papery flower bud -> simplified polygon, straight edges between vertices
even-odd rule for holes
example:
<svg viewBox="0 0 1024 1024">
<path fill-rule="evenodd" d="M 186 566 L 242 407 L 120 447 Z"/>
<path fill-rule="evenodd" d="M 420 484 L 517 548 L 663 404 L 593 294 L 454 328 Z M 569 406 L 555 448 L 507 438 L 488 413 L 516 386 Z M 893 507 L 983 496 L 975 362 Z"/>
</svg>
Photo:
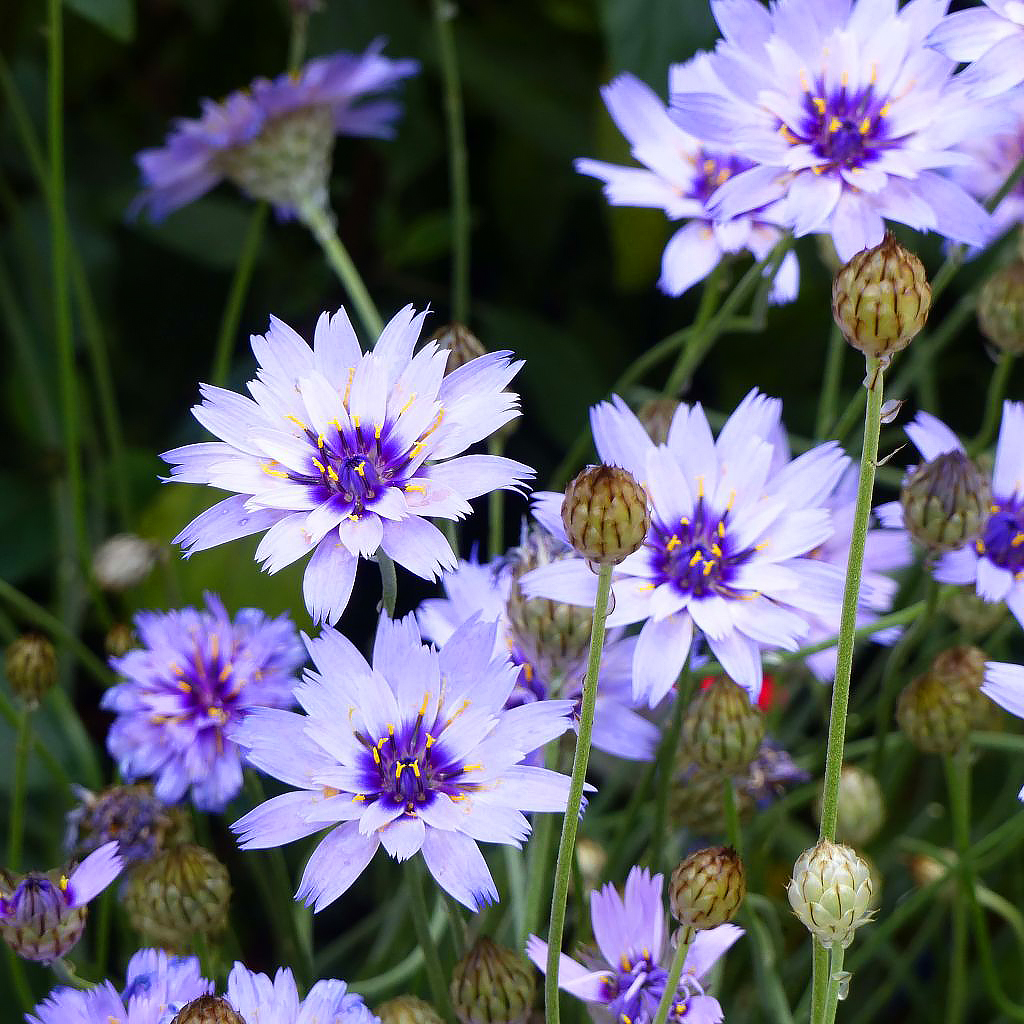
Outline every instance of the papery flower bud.
<svg viewBox="0 0 1024 1024">
<path fill-rule="evenodd" d="M 114 623 L 108 631 L 104 639 L 104 649 L 109 657 L 121 657 L 137 646 L 137 638 L 134 629 L 126 623 Z"/>
<path fill-rule="evenodd" d="M 1001 718 L 1000 709 L 982 690 L 985 677 L 985 665 L 988 657 L 984 650 L 976 646 L 960 645 L 946 650 L 937 655 L 933 661 L 930 672 L 937 680 L 954 692 L 962 693 L 968 713 L 970 727 L 978 729 L 995 727 Z"/>
<path fill-rule="evenodd" d="M 1002 351 L 1011 355 L 1024 354 L 1024 262 L 1017 261 L 999 270 L 988 279 L 981 290 L 978 302 L 978 322 L 981 333 Z"/>
<path fill-rule="evenodd" d="M 155 544 L 134 534 L 125 533 L 112 536 L 101 544 L 94 554 L 92 567 L 94 576 L 102 588 L 114 591 L 126 590 L 143 582 L 152 570 L 157 560 L 157 548 Z"/>
<path fill-rule="evenodd" d="M 650 525 L 647 494 L 628 470 L 603 465 L 587 467 L 567 487 L 561 511 L 566 534 L 576 551 L 590 562 L 598 564 L 617 564 L 638 549 L 643 543 Z"/>
<path fill-rule="evenodd" d="M 455 965 L 450 986 L 450 993 L 455 1013 L 461 1024 L 523 1024 L 530 1013 L 535 990 L 535 972 L 527 959 L 520 953 L 497 945 L 488 937 L 480 937 L 467 955 Z"/>
<path fill-rule="evenodd" d="M 803 852 L 797 860 L 787 890 L 790 903 L 797 916 L 809 931 L 828 949 L 836 942 L 844 949 L 852 942 L 856 929 L 869 920 L 873 891 L 870 870 L 864 859 L 848 846 L 821 839 L 817 845 Z"/>
<path fill-rule="evenodd" d="M 41 634 L 24 634 L 10 643 L 5 651 L 4 670 L 14 693 L 30 707 L 35 707 L 57 681 L 57 658 L 52 642 Z"/>
<path fill-rule="evenodd" d="M 859 846 L 868 842 L 880 831 L 885 819 L 884 795 L 876 778 L 864 769 L 854 765 L 844 765 L 840 773 L 836 833 L 838 839 Z M 819 795 L 815 807 L 815 813 L 819 822 L 821 815 L 821 799 Z"/>
<path fill-rule="evenodd" d="M 196 935 L 213 936 L 226 926 L 231 890 L 227 869 L 212 853 L 196 845 L 186 844 L 165 851 L 154 859 L 138 865 L 133 869 L 121 896 L 133 927 L 146 939 L 170 950 L 186 951 Z"/>
<path fill-rule="evenodd" d="M 907 861 L 913 883 L 920 889 L 937 882 L 942 882 L 938 888 L 938 894 L 947 897 L 953 895 L 955 888 L 954 876 L 950 873 L 957 861 L 956 854 L 951 850 L 942 851 L 941 859 L 923 854 L 910 855 Z"/>
<path fill-rule="evenodd" d="M 748 693 L 732 680 L 722 677 L 694 697 L 685 711 L 681 732 L 681 748 L 683 756 L 695 763 L 699 769 L 722 776 L 738 774 L 745 771 L 758 753 L 765 731 L 764 715 L 751 704 Z"/>
<path fill-rule="evenodd" d="M 209 994 L 200 996 L 186 1004 L 173 1018 L 169 1024 L 248 1024 L 245 1020 L 228 1002 L 225 998 Z"/>
<path fill-rule="evenodd" d="M 1005 602 L 990 602 L 978 596 L 975 585 L 951 588 L 943 603 L 943 609 L 958 626 L 973 635 L 987 634 L 997 627 L 1006 617 L 1008 610 Z"/>
<path fill-rule="evenodd" d="M 931 291 L 923 266 L 917 256 L 899 244 L 890 232 L 881 243 L 854 256 L 837 274 L 833 282 L 832 305 L 834 318 L 847 341 L 869 358 L 878 358 L 886 365 L 893 354 L 905 348 L 924 326 L 930 309 Z"/>
<path fill-rule="evenodd" d="M 580 877 L 586 892 L 592 891 L 597 885 L 603 876 L 608 860 L 608 852 L 601 844 L 592 839 L 584 837 L 577 840 L 575 847 L 575 858 Z"/>
<path fill-rule="evenodd" d="M 390 999 L 378 1006 L 376 1012 L 381 1024 L 443 1024 L 442 1018 L 430 1004 L 413 995 L 403 995 Z"/>
<path fill-rule="evenodd" d="M 445 371 L 446 375 L 475 359 L 486 354 L 486 349 L 474 333 L 461 323 L 455 322 L 441 328 L 432 335 L 429 340 L 434 342 L 442 349 L 447 349 L 448 357 Z"/>
<path fill-rule="evenodd" d="M 717 846 L 695 852 L 678 864 L 672 874 L 669 887 L 669 896 L 672 915 L 681 925 L 698 930 L 710 929 L 729 921 L 734 917 L 746 894 L 745 868 L 737 852 L 730 846 Z"/>
<path fill-rule="evenodd" d="M 912 537 L 936 554 L 958 550 L 976 538 L 987 520 L 991 503 L 991 486 L 988 478 L 963 451 L 951 451 L 917 466 L 904 481 L 900 495 L 905 525 Z"/>
<path fill-rule="evenodd" d="M 660 397 L 645 402 L 637 411 L 637 417 L 652 440 L 656 444 L 662 444 L 666 443 L 670 427 L 675 414 L 681 403 L 676 398 Z"/>
</svg>

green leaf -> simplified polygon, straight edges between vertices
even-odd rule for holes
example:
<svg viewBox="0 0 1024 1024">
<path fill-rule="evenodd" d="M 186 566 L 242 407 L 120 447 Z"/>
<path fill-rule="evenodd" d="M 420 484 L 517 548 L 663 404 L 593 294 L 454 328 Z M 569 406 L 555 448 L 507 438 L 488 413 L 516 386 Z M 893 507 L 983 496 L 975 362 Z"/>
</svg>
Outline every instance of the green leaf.
<svg viewBox="0 0 1024 1024">
<path fill-rule="evenodd" d="M 67 7 L 104 30 L 119 42 L 127 43 L 133 40 L 135 32 L 135 17 L 134 0 L 64 0 Z"/>
</svg>

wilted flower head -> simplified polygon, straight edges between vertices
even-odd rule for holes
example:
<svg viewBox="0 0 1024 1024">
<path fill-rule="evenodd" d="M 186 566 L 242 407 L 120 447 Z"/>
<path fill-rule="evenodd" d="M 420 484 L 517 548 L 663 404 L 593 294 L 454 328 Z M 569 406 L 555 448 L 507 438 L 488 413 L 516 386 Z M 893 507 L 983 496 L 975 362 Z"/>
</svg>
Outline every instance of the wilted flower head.
<svg viewBox="0 0 1024 1024">
<path fill-rule="evenodd" d="M 984 6 L 956 12 L 942 19 L 927 39 L 928 43 L 948 57 L 959 62 L 973 62 L 959 77 L 972 96 L 985 97 L 996 96 L 1024 81 L 1024 13 L 1018 0 L 983 0 Z"/>
<path fill-rule="evenodd" d="M 135 620 L 142 646 L 110 662 L 123 681 L 105 693 L 101 706 L 118 714 L 106 743 L 126 780 L 155 777 L 155 796 L 169 804 L 182 799 L 189 790 L 197 808 L 218 811 L 241 789 L 242 775 L 238 748 L 225 738 L 225 730 L 251 708 L 260 706 L 291 707 L 295 673 L 304 660 L 302 646 L 287 614 L 270 620 L 259 609 L 242 609 L 232 621 L 218 597 L 207 593 L 205 611 L 189 607 L 169 612 L 140 612 Z"/>
<path fill-rule="evenodd" d="M 259 369 L 248 387 L 253 400 L 207 384 L 201 387 L 203 402 L 192 410 L 198 421 L 222 440 L 190 445 L 165 453 L 174 480 L 206 484 L 236 493 L 200 515 L 175 538 L 188 554 L 267 530 L 255 556 L 271 574 L 312 552 L 304 577 L 304 598 L 314 621 L 336 622 L 348 603 L 359 558 L 370 557 L 379 549 L 417 575 L 430 580 L 457 564 L 450 545 L 428 518 L 460 519 L 472 510 L 468 500 L 498 488 L 516 489 L 533 473 L 527 466 L 498 456 L 458 455 L 518 415 L 518 396 L 504 389 L 521 367 L 505 350 L 484 355 L 445 375 L 448 353 L 429 341 L 413 356 L 425 316 L 406 306 L 386 325 L 374 350 L 362 352 L 345 310 L 318 318 L 312 349 L 289 327 L 272 316 L 268 334 L 251 338 Z"/>
<path fill-rule="evenodd" d="M 782 235 L 772 208 L 762 208 L 734 218 L 722 218 L 709 212 L 709 199 L 719 185 L 752 166 L 751 162 L 736 155 L 727 146 L 707 146 L 674 123 L 663 102 L 648 86 L 630 74 L 621 75 L 600 91 L 614 122 L 630 143 L 633 155 L 645 168 L 623 167 L 591 159 L 576 160 L 576 170 L 605 182 L 605 195 L 612 205 L 661 208 L 672 221 L 687 221 L 671 238 L 664 252 L 659 288 L 670 295 L 679 295 L 706 276 L 728 254 L 749 250 L 758 261 L 766 258 Z M 770 291 L 772 302 L 788 302 L 797 296 L 800 269 L 792 251 L 783 258 Z M 681 65 L 671 73 L 683 73 L 687 65 Z"/>
<path fill-rule="evenodd" d="M 345 893 L 380 847 L 401 862 L 420 852 L 439 885 L 472 910 L 494 901 L 498 894 L 476 841 L 498 842 L 519 846 L 531 830 L 523 811 L 565 811 L 569 778 L 551 771 L 523 764 L 528 754 L 569 728 L 570 701 L 542 701 L 506 708 L 520 672 L 506 656 L 495 655 L 497 624 L 471 620 L 457 629 L 439 649 L 423 645 L 413 616 L 395 621 L 383 614 L 378 626 L 371 667 L 343 635 L 330 628 L 306 644 L 318 671 L 308 673 L 294 694 L 307 715 L 267 709 L 254 710 L 231 734 L 254 766 L 297 788 L 257 807 L 232 826 L 245 849 L 277 846 L 329 828 L 308 862 L 296 896 L 318 911 Z"/>
<path fill-rule="evenodd" d="M 84 929 L 89 902 L 109 885 L 125 867 L 117 852 L 117 843 L 110 842 L 94 852 L 68 874 L 59 868 L 47 873 L 31 872 L 23 875 L 0 869 L 0 935 L 14 951 L 24 958 L 46 964 L 64 955 L 76 945 Z"/>
<path fill-rule="evenodd" d="M 954 148 L 968 137 L 988 133 L 1003 120 L 1000 111 L 971 100 L 954 74 L 956 63 L 927 47 L 926 40 L 942 19 L 945 2 L 910 3 L 898 10 L 895 1 L 856 0 L 823 5 L 819 0 L 779 0 L 768 9 L 755 0 L 729 0 L 712 6 L 724 38 L 712 54 L 700 57 L 673 76 L 670 100 L 674 119 L 684 128 L 755 163 L 729 179 L 710 200 L 711 213 L 726 219 L 773 203 L 777 221 L 791 226 L 797 236 L 830 232 L 842 261 L 882 241 L 885 218 L 973 245 L 984 244 L 990 232 L 989 215 L 966 191 L 939 172 L 966 159 Z"/>
<path fill-rule="evenodd" d="M 178 120 L 162 148 L 142 151 L 137 158 L 145 189 L 134 205 L 158 219 L 200 197 L 227 177 L 252 196 L 273 202 L 282 216 L 294 215 L 303 201 L 325 206 L 331 147 L 335 134 L 389 138 L 400 108 L 392 100 L 367 98 L 385 92 L 419 69 L 416 60 L 391 60 L 379 55 L 383 42 L 378 40 L 362 55 L 341 54 L 310 60 L 300 71 L 285 73 L 272 80 L 258 78 L 250 87 L 232 93 L 220 102 L 205 100 L 200 118 Z"/>
<path fill-rule="evenodd" d="M 651 875 L 646 869 L 634 867 L 630 872 L 622 895 L 610 883 L 591 894 L 591 923 L 599 954 L 587 956 L 583 965 L 562 953 L 559 964 L 559 987 L 578 998 L 607 1010 L 616 1022 L 651 1024 L 664 991 L 673 950 L 668 942 L 663 897 L 663 875 Z M 704 993 L 701 981 L 714 964 L 741 936 L 744 930 L 728 923 L 698 933 L 687 953 L 675 1000 L 671 1005 L 668 1019 L 676 1024 L 716 1024 L 723 1018 L 719 1000 Z M 535 936 L 529 936 L 527 954 L 542 972 L 546 970 L 548 944 Z"/>
</svg>

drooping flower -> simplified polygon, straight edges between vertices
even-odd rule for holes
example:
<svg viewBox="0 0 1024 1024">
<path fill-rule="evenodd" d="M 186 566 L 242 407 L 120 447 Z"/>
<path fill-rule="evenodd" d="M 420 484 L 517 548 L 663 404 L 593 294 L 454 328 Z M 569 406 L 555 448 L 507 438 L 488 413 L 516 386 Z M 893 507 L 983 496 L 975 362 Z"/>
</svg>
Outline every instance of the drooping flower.
<svg viewBox="0 0 1024 1024">
<path fill-rule="evenodd" d="M 304 660 L 304 651 L 288 615 L 269 620 L 259 609 L 242 609 L 233 621 L 217 596 L 207 593 L 205 611 L 189 607 L 169 612 L 140 612 L 135 621 L 142 646 L 110 662 L 123 681 L 105 693 L 101 706 L 118 714 L 108 734 L 107 746 L 127 781 L 154 776 L 156 797 L 169 804 L 181 800 L 190 789 L 193 803 L 202 810 L 220 810 L 237 794 L 243 782 L 239 749 L 226 738 L 226 729 L 253 707 L 291 707 L 296 672 Z"/>
<path fill-rule="evenodd" d="M 363 353 L 344 309 L 319 317 L 312 348 L 289 327 L 272 316 L 268 334 L 251 338 L 259 369 L 248 387 L 253 400 L 210 385 L 201 385 L 202 403 L 192 410 L 200 423 L 223 440 L 190 445 L 165 453 L 174 480 L 206 484 L 236 493 L 200 515 L 175 538 L 188 554 L 267 530 L 255 556 L 271 574 L 312 552 L 304 577 L 305 602 L 315 622 L 335 623 L 348 603 L 359 557 L 368 558 L 379 549 L 417 575 L 430 580 L 457 564 L 450 545 L 427 517 L 460 519 L 471 511 L 469 500 L 497 488 L 516 489 L 533 473 L 527 466 L 499 456 L 459 454 L 518 415 L 518 396 L 504 389 L 522 365 L 503 350 L 475 359 L 445 376 L 447 353 L 430 341 L 412 356 L 425 317 L 407 306 L 386 325 L 374 350 Z"/>
<path fill-rule="evenodd" d="M 1024 718 L 1024 666 L 999 662 L 987 662 L 985 668 L 985 680 L 981 688 L 981 692 L 1007 711 L 1019 718 Z M 1018 800 L 1024 801 L 1024 787 L 1018 794 Z"/>
<path fill-rule="evenodd" d="M 33 871 L 23 875 L 0 868 L 0 936 L 22 958 L 46 964 L 65 955 L 76 945 L 84 930 L 89 903 L 119 875 L 125 865 L 117 853 L 117 842 L 109 842 L 88 856 L 68 874 L 59 868 L 47 873 Z"/>
<path fill-rule="evenodd" d="M 623 1024 L 652 1024 L 668 978 L 667 967 L 673 952 L 666 940 L 666 917 L 663 901 L 663 875 L 651 875 L 647 869 L 634 867 L 630 872 L 622 895 L 610 883 L 591 894 L 591 923 L 598 950 L 581 963 L 561 953 L 559 964 L 559 987 L 578 998 L 606 1010 L 612 1019 Z M 718 1024 L 723 1018 L 719 1001 L 704 992 L 701 981 L 714 964 L 741 936 L 744 930 L 730 923 L 699 932 L 687 953 L 676 997 L 670 1008 L 668 1019 L 678 1024 Z M 546 970 L 548 944 L 535 936 L 529 936 L 526 953 L 541 971 Z"/>
<path fill-rule="evenodd" d="M 512 566 L 507 559 L 497 559 L 488 564 L 461 561 L 457 570 L 442 577 L 447 597 L 424 600 L 416 614 L 424 638 L 443 645 L 460 626 L 475 616 L 497 625 L 495 655 L 507 654 L 519 668 L 519 676 L 508 702 L 510 707 L 552 697 L 569 698 L 573 703 L 576 722 L 589 649 L 589 628 L 586 643 L 571 647 L 562 645 L 563 656 L 556 658 L 550 648 L 542 651 L 534 638 L 517 631 L 508 614 L 510 592 L 517 586 Z M 625 759 L 646 760 L 653 758 L 659 735 L 658 729 L 632 709 L 630 682 L 635 639 L 625 637 L 621 628 L 608 631 L 601 663 L 592 744 L 598 749 Z M 554 538 L 536 534 L 526 539 L 527 544 L 549 546 L 557 551 L 557 559 L 571 554 Z"/>
<path fill-rule="evenodd" d="M 942 19 L 928 37 L 928 43 L 946 56 L 957 62 L 974 62 L 958 76 L 962 84 L 968 87 L 972 96 L 993 98 L 1024 82 L 1024 9 L 1018 0 L 982 0 L 986 7 L 976 7 L 951 14 Z"/>
<path fill-rule="evenodd" d="M 391 60 L 380 55 L 383 42 L 378 39 L 362 55 L 340 54 L 311 60 L 296 73 L 285 73 L 272 80 L 258 78 L 248 88 L 231 93 L 221 103 L 205 99 L 199 119 L 178 119 L 163 148 L 144 150 L 137 158 L 145 189 L 134 205 L 158 219 L 200 197 L 226 178 L 252 196 L 274 203 L 280 216 L 294 216 L 305 202 L 325 208 L 331 149 L 336 134 L 389 138 L 400 109 L 393 100 L 379 98 L 402 80 L 418 72 L 419 64 L 412 60 Z"/>
<path fill-rule="evenodd" d="M 648 86 L 630 74 L 623 74 L 601 89 L 603 98 L 616 125 L 630 143 L 633 155 L 645 168 L 623 167 L 591 159 L 580 159 L 575 162 L 576 170 L 605 182 L 605 194 L 612 205 L 661 208 L 672 221 L 688 221 L 672 236 L 664 252 L 659 288 L 670 295 L 679 295 L 706 276 L 728 254 L 749 250 L 758 261 L 766 258 L 782 235 L 771 210 L 763 209 L 733 218 L 718 218 L 709 211 L 708 200 L 718 186 L 753 165 L 722 146 L 707 146 L 673 122 L 663 102 Z M 771 289 L 772 302 L 786 302 L 796 298 L 799 282 L 799 268 L 794 253 L 784 256 Z"/>
<path fill-rule="evenodd" d="M 978 540 L 958 550 L 942 555 L 931 570 L 939 583 L 974 583 L 979 597 L 991 602 L 1004 601 L 1019 622 L 1024 626 L 1024 403 L 1007 401 L 1003 405 L 1002 423 L 996 449 L 992 481 L 992 503 Z M 925 461 L 952 451 L 965 451 L 961 441 L 944 423 L 922 411 L 905 430 Z M 898 501 L 878 506 L 877 513 L 884 526 L 903 530 L 903 512 Z"/>
<path fill-rule="evenodd" d="M 673 77 L 670 100 L 675 121 L 710 143 L 724 145 L 756 165 L 729 178 L 711 199 L 711 211 L 724 219 L 771 204 L 780 204 L 782 221 L 797 234 L 830 233 L 841 261 L 883 241 L 884 218 L 973 245 L 983 245 L 990 233 L 990 216 L 965 190 L 939 172 L 969 159 L 955 148 L 971 136 L 987 134 L 1004 119 L 1000 110 L 972 99 L 954 73 L 957 64 L 925 44 L 945 13 L 945 0 L 910 3 L 897 10 L 896 0 L 843 0 L 825 5 L 818 0 L 779 0 L 767 10 L 756 0 L 721 0 L 711 5 L 724 37 L 711 55 L 699 59 Z"/>
<path fill-rule="evenodd" d="M 649 493 L 653 522 L 643 547 L 616 567 L 612 585 L 616 603 L 608 623 L 618 625 L 643 621 L 633 660 L 633 695 L 654 705 L 668 693 L 686 662 L 695 624 L 727 674 L 756 698 L 762 682 L 762 648 L 796 649 L 809 630 L 808 615 L 829 616 L 837 600 L 844 574 L 810 555 L 833 535 L 826 502 L 848 461 L 835 443 L 826 443 L 780 466 L 774 443 L 782 404 L 752 391 L 737 408 L 715 441 L 701 405 L 681 406 L 675 413 L 666 445 L 655 445 L 629 408 L 617 397 L 590 410 L 596 448 L 604 462 L 629 469 Z M 525 593 L 578 604 L 594 603 L 597 579 L 581 558 L 536 569 L 522 579 Z M 535 515 L 558 536 L 560 495 L 543 494 L 537 496 Z"/>
<path fill-rule="evenodd" d="M 261 804 L 233 825 L 243 849 L 272 847 L 329 829 L 307 864 L 296 896 L 318 911 L 345 893 L 380 847 L 401 862 L 420 852 L 439 885 L 467 907 L 477 909 L 498 897 L 477 841 L 520 845 L 531 829 L 522 811 L 565 811 L 569 778 L 522 762 L 529 753 L 570 728 L 570 701 L 540 701 L 506 708 L 520 674 L 508 657 L 495 655 L 497 624 L 471 620 L 457 629 L 439 649 L 423 645 L 413 615 L 397 621 L 381 616 L 370 666 L 347 639 L 329 627 L 306 645 L 318 672 L 308 672 L 294 695 L 307 714 L 261 709 L 249 714 L 231 734 L 253 765 L 296 789 Z"/>
<path fill-rule="evenodd" d="M 304 999 L 300 999 L 292 973 L 288 968 L 280 968 L 272 980 L 268 975 L 251 971 L 237 961 L 229 975 L 226 999 L 248 1024 L 379 1024 L 379 1018 L 371 1012 L 359 995 L 349 991 L 345 981 L 334 979 L 316 981 Z"/>
</svg>

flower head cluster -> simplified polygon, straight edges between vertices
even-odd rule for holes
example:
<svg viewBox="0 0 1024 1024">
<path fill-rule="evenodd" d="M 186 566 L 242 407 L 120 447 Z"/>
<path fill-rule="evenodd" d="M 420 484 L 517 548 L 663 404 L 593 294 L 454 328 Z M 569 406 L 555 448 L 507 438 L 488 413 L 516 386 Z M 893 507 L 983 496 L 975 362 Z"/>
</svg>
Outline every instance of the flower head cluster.
<svg viewBox="0 0 1024 1024">
<path fill-rule="evenodd" d="M 942 555 L 933 567 L 933 575 L 940 583 L 975 584 L 978 596 L 990 602 L 1004 601 L 1020 623 L 1024 626 L 1024 403 L 1006 401 L 1004 406 L 992 477 L 992 503 L 977 540 L 959 549 Z M 924 460 L 932 460 L 945 453 L 964 450 L 959 438 L 944 424 L 932 415 L 921 411 L 906 431 Z M 903 512 L 898 501 L 879 506 L 877 513 L 884 526 L 903 529 Z"/>
<path fill-rule="evenodd" d="M 776 216 L 797 234 L 830 233 L 842 262 L 882 241 L 885 218 L 976 246 L 985 243 L 990 231 L 989 215 L 967 192 L 941 172 L 968 159 L 955 148 L 969 138 L 986 134 L 1002 121 L 1002 111 L 971 98 L 968 85 L 955 76 L 956 63 L 927 44 L 944 15 L 946 2 L 914 2 L 897 9 L 895 0 L 848 0 L 825 4 L 817 0 L 778 0 L 768 10 L 756 0 L 723 0 L 712 7 L 724 37 L 714 52 L 673 77 L 670 101 L 674 119 L 685 129 L 754 163 L 727 180 L 711 199 L 711 212 L 726 219 L 772 204 Z"/>
<path fill-rule="evenodd" d="M 578 712 L 589 644 L 567 652 L 564 658 L 553 659 L 515 629 L 508 615 L 509 594 L 516 585 L 508 560 L 498 559 L 488 564 L 460 561 L 458 569 L 443 578 L 446 597 L 424 600 L 416 613 L 423 636 L 436 644 L 444 644 L 461 625 L 475 616 L 497 625 L 495 655 L 507 654 L 519 668 L 519 678 L 509 700 L 509 707 L 554 697 L 571 699 Z M 656 727 L 633 710 L 630 685 L 635 639 L 625 637 L 621 628 L 609 630 L 601 662 L 593 730 L 593 746 L 619 757 L 635 760 L 651 760 L 660 735 Z M 551 537 L 551 543 L 561 548 L 561 558 L 571 553 Z M 539 537 L 533 543 L 544 543 Z"/>
<path fill-rule="evenodd" d="M 843 576 L 839 568 L 810 556 L 834 534 L 827 503 L 848 462 L 835 443 L 824 444 L 788 462 L 777 448 L 781 403 L 752 391 L 729 419 L 716 441 L 700 405 L 681 405 L 673 417 L 666 444 L 655 446 L 633 413 L 618 397 L 591 410 L 591 422 L 597 450 L 605 463 L 625 467 L 639 480 L 652 501 L 652 524 L 643 547 L 616 566 L 612 586 L 616 604 L 608 622 L 613 625 L 644 621 L 633 659 L 633 694 L 655 705 L 669 691 L 684 666 L 696 625 L 726 673 L 756 697 L 762 683 L 761 654 L 763 648 L 796 649 L 809 630 L 808 616 L 831 617 L 837 605 Z M 597 579 L 582 559 L 571 559 L 535 570 L 522 579 L 525 593 L 583 605 L 594 600 Z M 556 495 L 539 495 L 534 513 L 552 533 L 560 531 Z"/>
<path fill-rule="evenodd" d="M 178 120 L 162 148 L 142 151 L 137 158 L 145 188 L 135 205 L 159 219 L 208 192 L 226 177 L 252 196 L 273 202 L 281 215 L 293 215 L 302 201 L 325 205 L 331 143 L 336 134 L 389 138 L 400 108 L 391 99 L 369 98 L 388 90 L 419 70 L 417 61 L 388 59 L 379 54 L 383 44 L 378 40 L 362 55 L 341 54 L 312 60 L 296 73 L 285 73 L 272 80 L 258 79 L 249 87 L 232 93 L 220 102 L 205 100 L 200 118 Z"/>
<path fill-rule="evenodd" d="M 520 671 L 506 656 L 496 654 L 496 624 L 472 620 L 459 627 L 438 650 L 423 644 L 413 616 L 394 621 L 383 615 L 378 626 L 371 667 L 348 640 L 330 628 L 307 645 L 318 672 L 309 672 L 294 694 L 307 715 L 267 709 L 254 710 L 231 734 L 254 766 L 296 788 L 259 806 L 233 825 L 243 848 L 267 848 L 330 829 L 310 858 L 296 895 L 319 911 L 349 889 L 380 846 L 400 862 L 420 852 L 439 885 L 472 910 L 494 901 L 498 894 L 476 841 L 520 845 L 531 829 L 522 811 L 565 811 L 569 778 L 548 770 L 523 764 L 526 755 L 570 728 L 570 701 L 540 701 L 507 708 Z"/>
<path fill-rule="evenodd" d="M 205 611 L 189 607 L 166 613 L 142 612 L 135 619 L 142 646 L 110 662 L 123 681 L 105 693 L 101 706 L 118 714 L 108 734 L 107 747 L 127 780 L 155 777 L 155 795 L 167 804 L 181 800 L 188 790 L 198 809 L 219 810 L 241 789 L 242 775 L 239 749 L 225 737 L 225 730 L 253 707 L 291 707 L 296 672 L 304 660 L 302 647 L 290 618 L 284 615 L 272 620 L 256 609 L 242 609 L 233 621 L 216 595 L 207 594 Z"/>
<path fill-rule="evenodd" d="M 602 1007 L 620 1024 L 652 1024 L 665 988 L 672 951 L 666 937 L 666 916 L 663 903 L 663 875 L 652 875 L 645 869 L 634 867 L 630 872 L 622 895 L 610 883 L 591 894 L 591 922 L 599 953 L 587 957 L 583 965 L 562 953 L 559 964 L 559 987 L 582 1000 Z M 704 992 L 701 981 L 714 964 L 741 936 L 744 930 L 728 923 L 698 933 L 687 953 L 679 986 L 667 1018 L 675 1024 L 717 1024 L 723 1019 L 719 1001 Z M 546 969 L 547 943 L 532 935 L 527 942 L 527 953 L 541 971 Z"/>
<path fill-rule="evenodd" d="M 688 221 L 673 236 L 664 251 L 659 288 L 671 295 L 679 295 L 708 274 L 726 254 L 750 250 L 758 260 L 766 258 L 782 234 L 770 209 L 762 209 L 725 219 L 710 213 L 709 200 L 718 187 L 753 164 L 721 146 L 706 146 L 675 123 L 661 100 L 648 86 L 630 74 L 623 74 L 602 89 L 602 96 L 615 123 L 631 145 L 633 156 L 644 165 L 644 169 L 618 166 L 591 159 L 576 160 L 576 170 L 604 181 L 606 197 L 614 205 L 661 208 L 670 219 Z M 771 290 L 772 301 L 785 302 L 796 297 L 800 273 L 795 255 L 788 253 L 782 260 Z"/>
<path fill-rule="evenodd" d="M 363 353 L 345 311 L 319 317 L 312 348 L 289 327 L 273 317 L 268 334 L 251 338 L 259 370 L 248 386 L 252 399 L 210 385 L 201 386 L 202 402 L 192 410 L 197 420 L 221 440 L 190 445 L 165 453 L 174 480 L 206 484 L 236 493 L 198 516 L 176 539 L 188 554 L 266 530 L 255 556 L 272 573 L 313 552 L 304 577 L 305 602 L 315 621 L 336 622 L 348 603 L 359 558 L 371 556 L 378 548 L 416 574 L 431 580 L 457 563 L 449 544 L 427 517 L 459 519 L 472 510 L 468 500 L 498 488 L 516 489 L 533 473 L 527 466 L 502 457 L 483 455 L 456 456 L 518 415 L 518 396 L 504 389 L 522 365 L 503 351 L 483 355 L 445 376 L 447 353 L 429 341 L 413 356 L 425 315 L 404 307 L 385 327 L 374 350 Z"/>
</svg>

